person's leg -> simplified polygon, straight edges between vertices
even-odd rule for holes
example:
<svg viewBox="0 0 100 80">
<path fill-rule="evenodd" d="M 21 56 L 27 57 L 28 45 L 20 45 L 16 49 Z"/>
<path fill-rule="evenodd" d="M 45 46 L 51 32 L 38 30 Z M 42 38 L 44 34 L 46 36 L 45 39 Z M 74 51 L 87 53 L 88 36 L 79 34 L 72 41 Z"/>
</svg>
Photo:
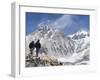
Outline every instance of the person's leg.
<svg viewBox="0 0 100 80">
<path fill-rule="evenodd" d="M 30 49 L 30 53 L 32 56 L 32 49 Z"/>
<path fill-rule="evenodd" d="M 32 51 L 32 56 L 34 56 L 34 47 Z"/>
<path fill-rule="evenodd" d="M 38 49 L 36 49 L 36 57 L 38 57 Z"/>
<path fill-rule="evenodd" d="M 32 47 L 32 52 L 31 56 L 33 59 L 34 50 Z"/>
<path fill-rule="evenodd" d="M 34 48 L 30 49 L 30 55 L 32 59 L 33 57 L 33 53 L 34 53 L 33 49 Z"/>
<path fill-rule="evenodd" d="M 31 58 L 32 54 L 32 49 L 30 49 L 29 57 L 31 60 L 32 56 Z"/>
</svg>

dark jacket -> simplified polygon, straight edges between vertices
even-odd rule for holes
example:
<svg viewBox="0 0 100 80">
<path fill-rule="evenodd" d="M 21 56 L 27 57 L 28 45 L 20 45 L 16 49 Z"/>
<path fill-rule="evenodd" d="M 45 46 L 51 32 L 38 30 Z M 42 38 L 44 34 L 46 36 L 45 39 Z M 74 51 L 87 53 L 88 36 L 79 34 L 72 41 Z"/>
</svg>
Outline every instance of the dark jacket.
<svg viewBox="0 0 100 80">
<path fill-rule="evenodd" d="M 38 51 L 41 47 L 41 43 L 40 45 L 39 39 L 35 44 L 36 49 L 38 49 Z"/>
<path fill-rule="evenodd" d="M 30 41 L 29 48 L 32 49 L 33 48 L 34 50 L 35 45 L 33 40 L 31 43 Z"/>
</svg>

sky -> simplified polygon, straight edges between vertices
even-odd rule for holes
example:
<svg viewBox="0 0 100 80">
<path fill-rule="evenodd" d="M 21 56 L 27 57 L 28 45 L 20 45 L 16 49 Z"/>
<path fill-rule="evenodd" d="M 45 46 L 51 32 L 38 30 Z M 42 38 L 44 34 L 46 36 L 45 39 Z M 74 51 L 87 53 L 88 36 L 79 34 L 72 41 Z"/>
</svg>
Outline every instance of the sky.
<svg viewBox="0 0 100 80">
<path fill-rule="evenodd" d="M 30 12 L 26 12 L 26 16 L 25 14 L 26 18 L 26 35 L 27 35 L 35 31 L 36 29 L 37 31 L 38 26 L 43 25 L 53 25 L 54 26 L 63 32 L 67 35 L 72 34 L 78 31 L 80 28 L 84 30 L 89 31 L 89 15 L 83 15 L 69 14 L 60 14 L 46 13 L 38 13 Z"/>
</svg>

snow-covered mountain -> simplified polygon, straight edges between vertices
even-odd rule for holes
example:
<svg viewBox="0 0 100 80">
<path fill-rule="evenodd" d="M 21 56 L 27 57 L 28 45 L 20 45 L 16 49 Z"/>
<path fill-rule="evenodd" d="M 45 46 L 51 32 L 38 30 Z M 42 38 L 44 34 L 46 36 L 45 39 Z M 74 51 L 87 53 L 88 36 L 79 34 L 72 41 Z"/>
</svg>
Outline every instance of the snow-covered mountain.
<svg viewBox="0 0 100 80">
<path fill-rule="evenodd" d="M 76 63 L 77 64 L 81 62 L 87 60 L 88 62 L 89 58 L 89 45 L 90 47 L 89 40 L 89 33 L 83 30 L 80 30 L 75 33 L 71 35 L 69 35 L 66 37 L 63 32 L 62 32 L 56 28 L 55 27 L 43 26 L 41 27 L 39 27 L 38 30 L 37 30 L 30 34 L 26 36 L 26 47 L 25 51 L 26 49 L 26 54 L 29 54 L 30 53 L 29 46 L 28 46 L 31 41 L 32 41 L 36 42 L 39 38 L 42 47 L 40 51 L 40 53 L 43 53 L 44 52 L 51 56 L 52 56 L 57 59 L 59 60 L 57 61 L 64 62 Z"/>
<path fill-rule="evenodd" d="M 72 61 L 73 62 L 77 64 L 80 64 L 78 63 L 82 64 L 87 64 L 89 61 L 90 45 L 90 41 L 89 32 L 88 32 L 84 30 L 81 29 L 79 30 L 75 33 L 71 35 L 68 35 L 68 37 L 70 37 L 75 43 L 75 51 L 73 55 L 69 58 L 70 62 Z M 67 60 L 68 60 L 68 59 L 67 58 Z M 70 59 L 71 59 L 71 60 L 70 61 Z M 83 62 L 84 63 L 82 63 L 82 62 Z"/>
<path fill-rule="evenodd" d="M 89 32 L 88 32 L 84 30 L 81 29 L 79 30 L 75 33 L 71 35 L 68 36 L 75 40 L 78 40 L 84 38 L 89 37 Z"/>
</svg>

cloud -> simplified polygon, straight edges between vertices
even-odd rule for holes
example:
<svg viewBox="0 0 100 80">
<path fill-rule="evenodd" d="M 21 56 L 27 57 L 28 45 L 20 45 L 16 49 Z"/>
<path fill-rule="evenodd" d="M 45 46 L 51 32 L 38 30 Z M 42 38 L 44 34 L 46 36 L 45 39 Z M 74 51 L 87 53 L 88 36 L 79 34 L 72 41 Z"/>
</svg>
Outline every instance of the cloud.
<svg viewBox="0 0 100 80">
<path fill-rule="evenodd" d="M 74 21 L 72 20 L 72 16 L 70 15 L 64 15 L 54 21 L 49 20 L 43 21 L 38 24 L 38 27 L 43 26 L 48 26 L 55 27 L 61 29 L 63 29 L 70 26 Z"/>
<path fill-rule="evenodd" d="M 73 22 L 72 16 L 70 15 L 64 15 L 62 16 L 53 23 L 57 28 L 62 29 L 63 29 L 70 26 Z"/>
</svg>

